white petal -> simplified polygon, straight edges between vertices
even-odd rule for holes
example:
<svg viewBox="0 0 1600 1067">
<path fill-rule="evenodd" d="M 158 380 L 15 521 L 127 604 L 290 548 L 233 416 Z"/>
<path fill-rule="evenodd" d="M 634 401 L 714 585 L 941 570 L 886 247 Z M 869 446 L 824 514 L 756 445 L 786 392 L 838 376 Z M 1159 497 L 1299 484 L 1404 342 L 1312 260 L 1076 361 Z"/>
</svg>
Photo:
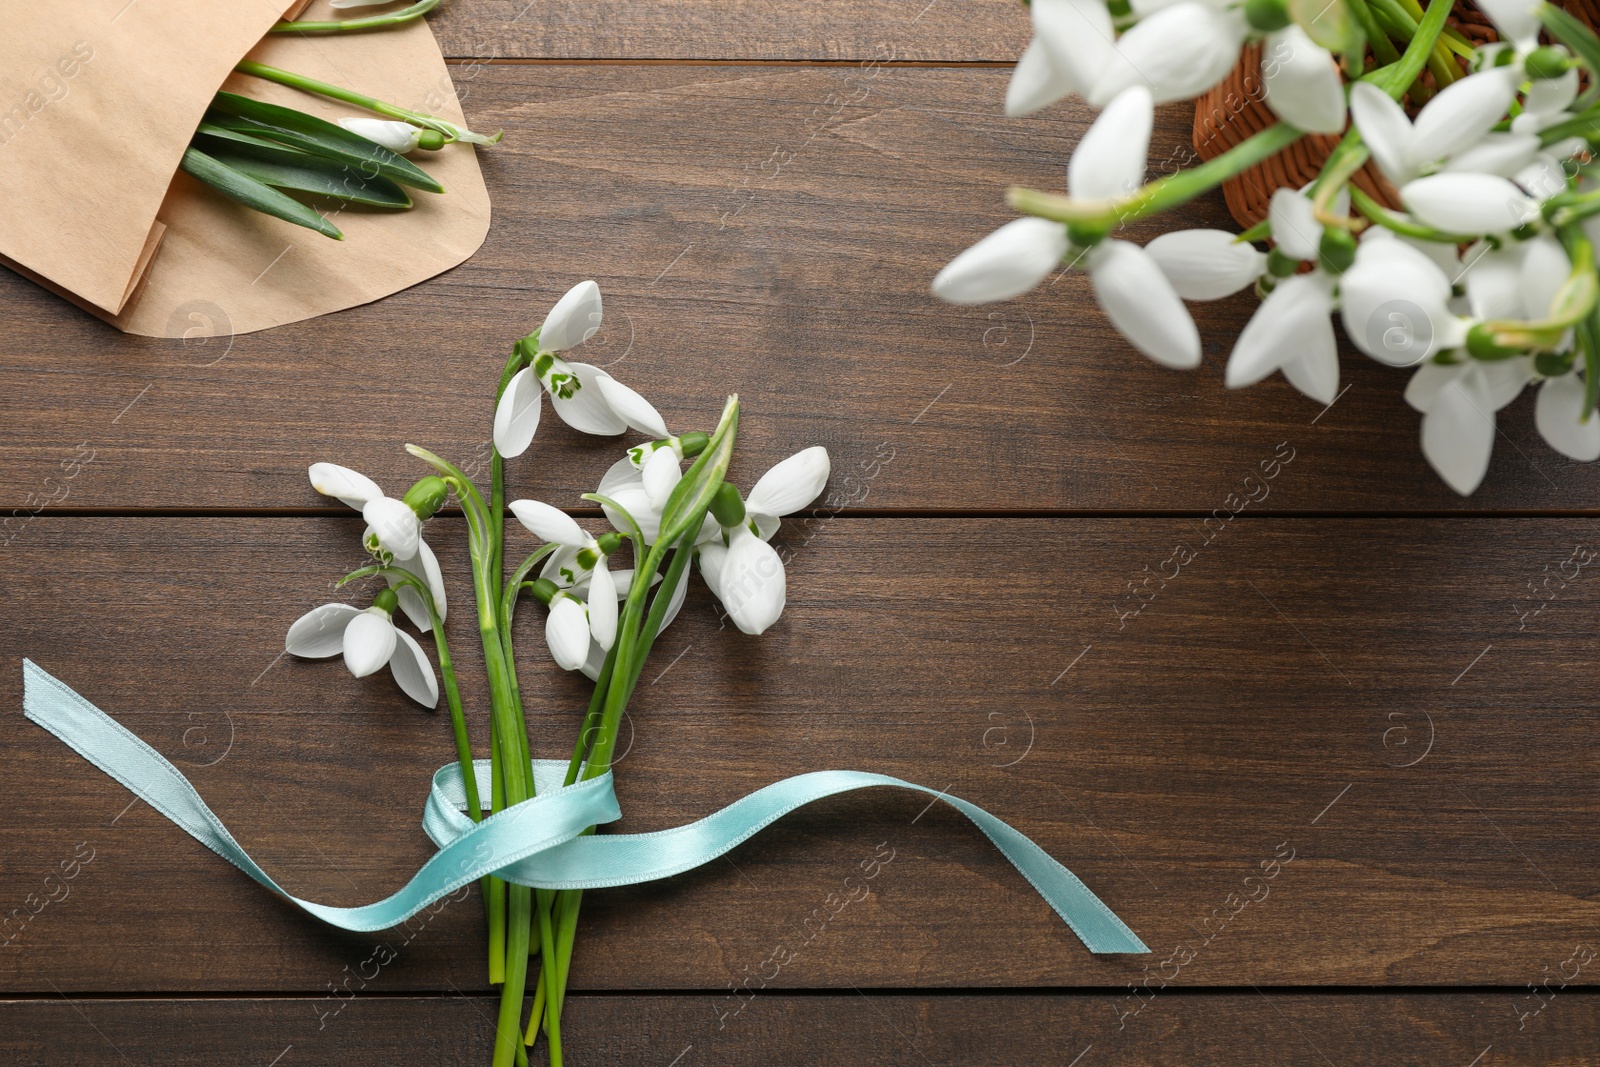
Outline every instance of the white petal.
<svg viewBox="0 0 1600 1067">
<path fill-rule="evenodd" d="M 579 670 L 588 657 L 591 634 L 584 606 L 570 596 L 562 596 L 552 604 L 545 631 L 547 643 L 556 664 L 564 670 Z"/>
<path fill-rule="evenodd" d="M 1376 360 L 1394 366 L 1412 366 L 1428 358 L 1445 345 L 1455 340 L 1448 304 L 1452 291 L 1450 282 L 1432 259 L 1408 243 L 1393 240 L 1377 242 L 1365 241 L 1359 247 L 1354 265 L 1340 278 L 1341 315 L 1347 335 L 1359 349 Z"/>
<path fill-rule="evenodd" d="M 685 600 L 688 587 L 689 569 L 685 568 L 676 586 L 669 595 L 670 597 L 660 629 L 664 630 L 673 622 L 678 615 Z"/>
<path fill-rule="evenodd" d="M 1265 270 L 1266 256 L 1248 242 L 1237 240 L 1235 235 L 1226 231 L 1211 229 L 1192 229 L 1168 232 L 1157 237 L 1145 246 L 1145 250 L 1156 262 L 1181 298 L 1189 300 L 1215 300 L 1228 296 L 1253 283 Z"/>
<path fill-rule="evenodd" d="M 1585 386 L 1583 380 L 1572 373 L 1545 382 L 1540 390 L 1536 407 L 1536 424 L 1541 434 L 1552 448 L 1573 459 L 1588 462 L 1600 459 L 1600 415 L 1591 414 L 1586 421 L 1579 421 L 1584 405 Z"/>
<path fill-rule="evenodd" d="M 1460 495 L 1469 496 L 1480 484 L 1487 470 L 1495 433 L 1494 415 L 1479 377 L 1469 373 L 1457 377 L 1441 389 L 1423 418 L 1421 436 L 1423 453 L 1437 473 Z"/>
<path fill-rule="evenodd" d="M 822 446 L 812 446 L 781 461 L 766 472 L 753 487 L 746 501 L 748 510 L 775 516 L 789 515 L 809 505 L 822 492 L 830 475 L 831 465 L 827 450 Z"/>
<path fill-rule="evenodd" d="M 291 626 L 286 636 L 285 649 L 289 654 L 306 658 L 326 658 L 341 653 L 343 646 L 343 633 L 350 621 L 363 612 L 347 604 L 331 603 L 318 606 L 297 619 Z"/>
<path fill-rule="evenodd" d="M 1442 169 L 1448 172 L 1473 172 L 1491 174 L 1509 178 L 1518 173 L 1532 161 L 1539 150 L 1539 139 L 1536 134 L 1494 131 L 1487 134 L 1475 144 L 1452 156 Z"/>
<path fill-rule="evenodd" d="M 1499 249 L 1490 249 L 1482 242 L 1472 245 L 1463 260 L 1465 270 L 1463 281 L 1471 313 L 1476 319 L 1523 319 L 1523 309 L 1520 285 L 1522 252 L 1520 243 Z"/>
<path fill-rule="evenodd" d="M 1413 409 L 1425 414 L 1430 411 L 1440 392 L 1469 368 L 1459 364 L 1442 364 L 1430 361 L 1420 365 L 1410 379 L 1404 392 L 1404 399 Z"/>
<path fill-rule="evenodd" d="M 721 579 L 727 556 L 728 548 L 720 541 L 715 541 L 698 546 L 696 558 L 702 577 L 708 589 L 714 597 L 721 601 Z"/>
<path fill-rule="evenodd" d="M 1567 172 L 1562 162 L 1550 153 L 1536 153 L 1534 159 L 1511 177 L 1513 181 L 1531 196 L 1541 200 L 1553 197 L 1567 188 Z"/>
<path fill-rule="evenodd" d="M 1349 101 L 1351 117 L 1364 142 L 1386 176 L 1395 184 L 1403 184 L 1415 176 L 1415 168 L 1411 161 L 1412 125 L 1403 108 L 1385 92 L 1368 82 L 1358 81 L 1351 87 Z"/>
<path fill-rule="evenodd" d="M 572 547 L 582 548 L 588 545 L 591 539 L 571 516 L 546 503 L 534 500 L 523 499 L 511 502 L 510 509 L 522 525 L 542 540 Z"/>
<path fill-rule="evenodd" d="M 1503 38 L 1512 42 L 1518 50 L 1527 51 L 1535 47 L 1541 26 L 1537 14 L 1541 0 L 1475 0 L 1475 4 L 1493 23 Z"/>
<path fill-rule="evenodd" d="M 653 544 L 660 531 L 661 512 L 653 506 L 642 484 L 639 488 L 619 490 L 607 495 L 625 510 L 638 525 L 647 544 Z M 618 514 L 615 509 L 603 504 L 603 510 L 614 528 L 621 532 L 632 533 L 622 514 Z"/>
<path fill-rule="evenodd" d="M 1269 204 L 1269 220 L 1273 239 L 1277 248 L 1285 254 L 1295 259 L 1316 262 L 1320 256 L 1320 243 L 1323 227 L 1315 218 L 1315 210 L 1310 197 L 1296 190 L 1281 187 L 1272 194 Z"/>
<path fill-rule="evenodd" d="M 525 452 L 534 438 L 540 418 L 542 403 L 542 389 L 531 368 L 524 368 L 515 374 L 502 394 L 494 415 L 493 438 L 495 448 L 503 457 L 513 458 Z"/>
<path fill-rule="evenodd" d="M 1165 7 L 1135 24 L 1119 38 L 1104 71 L 1088 93 L 1091 103 L 1103 103 L 1129 86 L 1148 86 L 1156 104 L 1190 99 L 1213 87 L 1233 69 L 1249 29 L 1240 11 L 1216 9 L 1204 3 L 1184 2 Z"/>
<path fill-rule="evenodd" d="M 615 642 L 618 618 L 618 602 L 615 584 L 603 558 L 597 564 L 593 572 L 587 597 L 590 630 L 594 638 L 604 649 L 609 650 Z"/>
<path fill-rule="evenodd" d="M 1336 338 L 1331 328 L 1311 330 L 1304 338 L 1299 353 L 1282 364 L 1281 369 L 1287 381 L 1305 396 L 1325 405 L 1332 404 L 1337 397 L 1340 377 Z"/>
<path fill-rule="evenodd" d="M 565 590 L 587 581 L 588 571 L 577 564 L 578 547 L 561 546 L 546 558 L 540 572 L 540 577 L 548 580 Z"/>
<path fill-rule="evenodd" d="M 1559 241 L 1551 235 L 1542 235 L 1524 243 L 1519 282 L 1523 317 L 1535 321 L 1548 318 L 1554 298 L 1571 273 L 1572 264 Z"/>
<path fill-rule="evenodd" d="M 1047 46 L 1037 36 L 1029 44 L 1020 58 L 1010 80 L 1005 101 L 1005 113 L 1012 118 L 1027 115 L 1076 92 L 1078 88 L 1067 71 L 1056 62 Z"/>
<path fill-rule="evenodd" d="M 603 668 L 605 659 L 607 655 L 607 651 L 591 640 L 588 654 L 584 664 L 577 669 L 591 681 L 598 681 L 600 672 Z"/>
<path fill-rule="evenodd" d="M 1533 79 L 1525 96 L 1524 105 L 1527 111 L 1546 115 L 1562 113 L 1573 101 L 1579 89 L 1580 79 L 1578 67 L 1574 66 L 1556 79 Z"/>
<path fill-rule="evenodd" d="M 664 438 L 670 436 L 664 420 L 652 405 L 639 393 L 602 372 L 597 379 L 601 394 L 616 415 L 635 431 L 658 438 Z"/>
<path fill-rule="evenodd" d="M 1518 357 L 1509 359 L 1486 362 L 1473 361 L 1473 370 L 1483 381 L 1491 408 L 1497 412 L 1516 399 L 1535 375 L 1531 357 Z"/>
<path fill-rule="evenodd" d="M 420 521 L 410 507 L 402 501 L 387 497 L 379 497 L 367 502 L 362 509 L 362 514 L 368 525 L 376 535 L 381 546 L 400 560 L 408 560 L 417 553 L 420 536 Z"/>
<path fill-rule="evenodd" d="M 734 532 L 718 580 L 718 598 L 738 628 L 746 634 L 761 634 L 777 620 L 786 602 L 786 578 L 781 558 L 768 543 L 742 527 Z"/>
<path fill-rule="evenodd" d="M 419 538 L 417 554 L 409 560 L 396 561 L 396 566 L 414 575 L 423 581 L 428 587 L 441 623 L 447 618 L 447 604 L 441 569 L 435 554 L 424 539 Z M 431 621 L 427 607 L 420 595 L 410 585 L 398 585 L 397 594 L 400 606 L 407 616 L 420 631 L 427 632 L 431 630 Z M 385 576 L 390 588 L 396 588 L 398 580 Z"/>
<path fill-rule="evenodd" d="M 1537 217 L 1538 205 L 1509 180 L 1492 175 L 1457 173 L 1439 173 L 1410 182 L 1400 188 L 1401 198 L 1406 207 L 1424 223 L 1442 231 L 1459 234 L 1497 234 L 1515 229 Z"/>
<path fill-rule="evenodd" d="M 1415 165 L 1424 166 L 1449 157 L 1476 143 L 1489 129 L 1503 118 L 1515 95 L 1516 73 L 1509 68 L 1493 68 L 1463 78 L 1446 87 L 1424 106 L 1415 119 L 1410 159 Z"/>
<path fill-rule="evenodd" d="M 602 478 L 595 492 L 601 495 L 610 496 L 616 491 L 624 489 L 635 489 L 643 487 L 640 468 L 636 467 L 630 456 L 625 456 L 610 467 Z"/>
<path fill-rule="evenodd" d="M 662 448 L 651 454 L 640 473 L 641 483 L 653 509 L 658 513 L 664 510 L 667 499 L 682 477 L 680 462 L 675 452 L 669 448 Z"/>
<path fill-rule="evenodd" d="M 356 678 L 365 677 L 375 672 L 389 662 L 397 645 L 397 631 L 389 618 L 380 611 L 369 610 L 360 613 L 349 622 L 343 633 L 342 648 L 345 665 Z"/>
<path fill-rule="evenodd" d="M 378 485 L 369 478 L 351 469 L 331 463 L 313 463 L 308 470 L 312 487 L 321 494 L 339 499 L 348 506 L 359 511 L 369 501 L 383 495 Z"/>
<path fill-rule="evenodd" d="M 1332 309 L 1331 280 L 1319 272 L 1295 275 L 1281 281 L 1262 303 L 1241 332 L 1226 366 L 1225 383 L 1230 388 L 1240 388 L 1259 382 L 1301 353 L 1311 338 L 1321 345 L 1320 335 L 1332 331 L 1329 319 Z"/>
<path fill-rule="evenodd" d="M 1104 240 L 1089 254 L 1089 270 L 1096 298 L 1110 321 L 1134 347 L 1156 362 L 1179 370 L 1198 366 L 1201 358 L 1199 335 L 1191 316 L 1153 258 L 1137 245 L 1117 240 Z"/>
<path fill-rule="evenodd" d="M 603 314 L 601 292 L 593 280 L 586 280 L 572 287 L 550 311 L 540 328 L 538 346 L 541 352 L 563 352 L 579 346 L 590 338 L 600 327 Z"/>
<path fill-rule="evenodd" d="M 1154 107 L 1150 91 L 1142 86 L 1133 86 L 1124 91 L 1109 103 L 1090 127 L 1074 150 L 1068 165 L 1068 191 L 1073 198 L 1092 200 L 1113 199 L 1131 194 L 1144 184 L 1149 144 L 1153 123 Z"/>
<path fill-rule="evenodd" d="M 439 699 L 439 688 L 432 666 L 418 642 L 405 632 L 395 630 L 398 641 L 394 654 L 389 662 L 391 672 L 402 690 L 412 699 L 425 707 L 432 709 L 437 707 Z"/>
<path fill-rule="evenodd" d="M 347 117 L 338 119 L 338 124 L 345 129 L 394 152 L 404 154 L 416 149 L 423 130 L 406 122 L 373 118 Z M 342 6 L 335 0 L 334 7 Z"/>
<path fill-rule="evenodd" d="M 947 303 L 970 305 L 1011 299 L 1032 289 L 1058 267 L 1068 248 L 1065 226 L 1048 220 L 1030 217 L 1018 219 L 1004 225 L 961 253 L 937 274 L 932 284 L 932 292 Z"/>
<path fill-rule="evenodd" d="M 770 541 L 781 527 L 781 520 L 776 516 L 751 510 L 747 512 L 748 521 L 755 526 L 757 535 L 763 540 Z"/>
<path fill-rule="evenodd" d="M 587 364 L 558 362 L 552 369 L 552 374 L 569 374 L 575 377 L 578 387 L 570 398 L 563 398 L 551 390 L 552 406 L 558 416 L 571 427 L 585 433 L 601 436 L 615 436 L 626 432 L 627 424 L 611 408 L 597 384 L 604 373 Z"/>
<path fill-rule="evenodd" d="M 1101 74 L 1112 51 L 1115 35 L 1110 14 L 1103 0 L 1036 0 L 1030 8 L 1035 37 L 1049 53 L 1061 75 L 1080 88 L 1092 85 Z"/>
<path fill-rule="evenodd" d="M 1262 69 L 1267 102 L 1280 119 L 1307 132 L 1334 134 L 1341 132 L 1346 124 L 1346 107 L 1342 81 L 1331 53 L 1313 42 L 1299 26 L 1291 23 L 1287 28 L 1268 34 L 1263 48 Z"/>
</svg>

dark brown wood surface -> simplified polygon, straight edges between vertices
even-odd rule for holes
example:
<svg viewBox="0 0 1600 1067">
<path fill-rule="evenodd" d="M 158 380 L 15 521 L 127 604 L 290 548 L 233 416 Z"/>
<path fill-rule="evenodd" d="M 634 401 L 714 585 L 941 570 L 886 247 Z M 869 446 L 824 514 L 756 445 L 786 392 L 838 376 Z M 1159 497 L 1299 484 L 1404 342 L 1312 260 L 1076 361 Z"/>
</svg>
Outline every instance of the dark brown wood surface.
<svg viewBox="0 0 1600 1067">
<path fill-rule="evenodd" d="M 1438 480 L 1419 454 L 1419 416 L 1400 399 L 1406 376 L 1347 349 L 1343 362 L 1348 392 L 1326 413 L 1278 378 L 1241 392 L 1221 385 L 1228 348 L 1255 304 L 1252 296 L 1196 307 L 1209 361 L 1193 374 L 1161 369 L 1133 351 L 1106 324 L 1078 272 L 1011 304 L 961 309 L 939 303 L 927 291 L 934 272 L 959 250 L 1010 217 L 1001 196 L 1008 181 L 1057 188 L 1089 112 L 1066 105 L 1033 122 L 1006 120 L 999 111 L 1008 71 L 991 69 L 536 65 L 458 67 L 474 124 L 508 131 L 506 142 L 481 156 L 494 198 L 494 224 L 484 249 L 457 270 L 371 306 L 263 333 L 227 337 L 226 309 L 197 321 L 187 342 L 127 338 L 16 276 L 0 276 L 0 423 L 14 429 L 0 438 L 0 507 L 338 508 L 308 490 L 305 466 L 335 456 L 391 485 L 418 471 L 399 445 L 410 439 L 467 464 L 484 449 L 493 383 L 509 349 L 575 280 L 597 278 L 608 299 L 607 329 L 583 353 L 653 398 L 675 430 L 707 426 L 724 390 L 740 392 L 748 413 L 745 454 L 756 472 L 802 445 L 827 444 L 842 469 L 871 459 L 884 444 L 898 451 L 894 467 L 852 502 L 868 509 L 1213 511 L 1284 441 L 1301 453 L 1300 468 L 1259 507 L 1283 511 L 1592 510 L 1600 498 L 1600 469 L 1556 455 L 1533 429 L 1531 394 L 1502 413 L 1494 460 L 1482 490 L 1463 501 Z M 603 464 L 582 459 L 602 447 L 550 422 L 526 487 L 565 505 L 593 486 Z M 1184 159 L 1191 119 L 1177 106 L 1163 110 L 1151 157 L 1154 170 Z M 1181 225 L 1228 225 L 1219 198 L 1180 210 Z M 94 460 L 67 484 L 61 463 L 86 448 Z"/>
<path fill-rule="evenodd" d="M 929 279 L 954 253 L 1007 219 L 1005 184 L 1057 187 L 1091 113 L 1075 103 L 1017 122 L 999 108 L 1028 17 L 1008 0 L 583 3 L 451 0 L 432 16 L 474 126 L 508 133 L 481 157 L 496 211 L 488 244 L 462 267 L 375 305 L 265 333 L 231 336 L 224 308 L 179 342 L 124 337 L 12 274 L 0 274 L 0 706 L 12 714 L 0 771 L 0 1056 L 4 1064 L 483 1064 L 491 1039 L 481 908 L 470 898 L 382 935 L 337 933 L 280 904 L 20 715 L 22 658 L 36 659 L 182 767 L 243 844 L 295 894 L 332 904 L 362 904 L 398 886 L 431 852 L 416 823 L 431 772 L 452 756 L 447 719 L 407 703 L 390 681 L 280 656 L 285 628 L 361 560 L 358 519 L 307 488 L 307 464 L 337 459 L 398 490 L 421 471 L 399 446 L 413 440 L 480 468 L 492 385 L 507 349 L 574 280 L 595 277 L 607 295 L 607 328 L 584 353 L 655 400 L 675 430 L 707 426 L 728 390 L 745 400 L 736 481 L 811 443 L 829 447 L 835 473 L 816 515 L 788 526 L 789 608 L 760 640 L 722 628 L 702 587 L 661 643 L 634 703 L 618 777 L 626 830 L 675 826 L 800 769 L 851 767 L 890 773 L 974 800 L 1032 836 L 1104 897 L 1152 946 L 1150 957 L 1091 957 L 979 833 L 948 807 L 885 791 L 838 797 L 789 817 L 709 868 L 655 885 L 588 895 L 565 1025 L 572 1064 L 1532 1065 L 1600 1063 L 1600 861 L 1594 685 L 1600 473 L 1551 453 L 1533 430 L 1531 396 L 1505 410 L 1488 479 L 1460 500 L 1425 467 L 1400 373 L 1345 350 L 1341 399 L 1326 411 L 1275 380 L 1240 393 L 1222 388 L 1222 366 L 1253 299 L 1196 306 L 1207 362 L 1192 375 L 1155 368 L 1109 330 L 1078 273 L 996 308 L 952 309 L 928 295 Z M 579 438 L 549 415 L 513 491 L 573 507 L 615 456 L 616 444 Z M 535 606 L 518 631 L 537 755 L 565 754 L 585 687 L 549 665 Z M 450 575 L 454 648 L 481 753 L 487 725 L 459 519 L 429 527 Z M 1151 171 L 1184 162 L 1191 118 L 1181 105 L 1159 113 Z M 1175 225 L 1229 226 L 1219 197 L 1182 208 Z M 39 908 L 45 875 L 77 860 L 69 896 Z M 876 857 L 866 896 L 835 908 Z"/>
</svg>

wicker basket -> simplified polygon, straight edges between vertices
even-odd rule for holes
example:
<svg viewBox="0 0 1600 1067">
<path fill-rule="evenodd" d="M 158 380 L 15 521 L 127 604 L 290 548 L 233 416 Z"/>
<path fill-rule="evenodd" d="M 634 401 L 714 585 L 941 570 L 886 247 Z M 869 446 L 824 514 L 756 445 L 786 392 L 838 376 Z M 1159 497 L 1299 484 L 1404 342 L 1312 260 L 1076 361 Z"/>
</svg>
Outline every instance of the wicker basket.
<svg viewBox="0 0 1600 1067">
<path fill-rule="evenodd" d="M 1201 160 L 1209 160 L 1278 121 L 1266 103 L 1260 71 L 1260 45 L 1247 45 L 1236 68 L 1220 83 L 1197 99 L 1193 131 L 1194 148 Z M 1340 137 L 1310 133 L 1283 151 L 1222 184 L 1225 200 L 1234 219 L 1245 229 L 1266 218 L 1272 193 L 1280 188 L 1300 188 L 1313 180 Z M 1474 42 L 1497 40 L 1495 32 L 1475 6 L 1459 2 L 1448 23 Z M 1399 207 L 1394 188 L 1370 161 L 1352 180 L 1364 193 L 1391 207 Z M 1562 6 L 1592 27 L 1600 29 L 1600 0 L 1567 0 Z M 1424 72 L 1423 83 L 1432 85 L 1432 73 Z"/>
</svg>

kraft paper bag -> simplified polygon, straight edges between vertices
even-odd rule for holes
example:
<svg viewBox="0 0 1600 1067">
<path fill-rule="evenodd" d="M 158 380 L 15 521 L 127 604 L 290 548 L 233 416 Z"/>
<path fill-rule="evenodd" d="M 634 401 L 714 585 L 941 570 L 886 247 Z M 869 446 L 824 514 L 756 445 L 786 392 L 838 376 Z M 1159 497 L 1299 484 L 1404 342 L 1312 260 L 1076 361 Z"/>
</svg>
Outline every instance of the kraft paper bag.
<svg viewBox="0 0 1600 1067">
<path fill-rule="evenodd" d="M 243 56 L 465 124 L 447 69 L 430 31 L 421 19 L 403 28 L 328 36 L 265 34 L 273 22 L 309 7 L 276 0 L 80 0 L 56 5 L 0 0 L 11 21 L 0 47 L 0 178 L 9 194 L 0 218 L 0 254 L 11 266 L 129 333 L 162 336 L 259 330 L 366 303 L 414 284 L 465 261 L 482 243 L 489 225 L 489 201 L 471 146 L 458 144 L 412 158 L 446 187 L 446 194 L 413 193 L 414 209 L 395 213 L 319 202 L 346 235 L 341 242 L 249 210 L 177 170 L 184 149 L 215 91 L 222 88 L 329 118 L 369 114 L 356 108 L 230 71 Z M 329 17 L 321 2 L 304 11 L 307 17 Z"/>
</svg>

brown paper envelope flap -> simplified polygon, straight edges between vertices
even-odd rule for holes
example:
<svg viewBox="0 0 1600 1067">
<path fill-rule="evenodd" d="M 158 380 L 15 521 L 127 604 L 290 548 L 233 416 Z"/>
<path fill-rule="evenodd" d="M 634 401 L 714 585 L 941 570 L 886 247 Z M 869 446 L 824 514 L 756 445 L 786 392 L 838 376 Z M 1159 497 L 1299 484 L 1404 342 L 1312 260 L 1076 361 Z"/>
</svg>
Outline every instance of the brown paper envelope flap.
<svg viewBox="0 0 1600 1067">
<path fill-rule="evenodd" d="M 0 215 L 0 254 L 89 303 L 114 313 L 136 287 L 139 262 L 150 247 L 151 230 L 186 145 L 212 96 L 232 68 L 288 8 L 283 0 L 222 3 L 206 0 L 57 0 L 7 5 L 7 29 L 0 41 L 0 185 L 7 189 L 9 210 Z"/>
<path fill-rule="evenodd" d="M 202 320 L 217 332 L 251 332 L 370 302 L 408 287 L 463 262 L 482 244 L 489 227 L 489 200 L 472 146 L 455 143 L 438 152 L 416 152 L 410 157 L 447 188 L 443 195 L 411 190 L 415 207 L 401 213 L 319 203 L 346 236 L 342 242 L 245 208 L 181 173 L 175 177 L 159 215 L 169 228 L 139 299 L 111 321 L 122 330 L 142 335 L 185 336 Z M 403 28 L 333 37 L 270 35 L 250 54 L 250 58 L 464 124 L 451 76 L 429 28 L 420 20 Z M 236 73 L 222 87 L 257 99 L 288 105 L 329 119 L 370 114 L 363 110 Z"/>
</svg>

